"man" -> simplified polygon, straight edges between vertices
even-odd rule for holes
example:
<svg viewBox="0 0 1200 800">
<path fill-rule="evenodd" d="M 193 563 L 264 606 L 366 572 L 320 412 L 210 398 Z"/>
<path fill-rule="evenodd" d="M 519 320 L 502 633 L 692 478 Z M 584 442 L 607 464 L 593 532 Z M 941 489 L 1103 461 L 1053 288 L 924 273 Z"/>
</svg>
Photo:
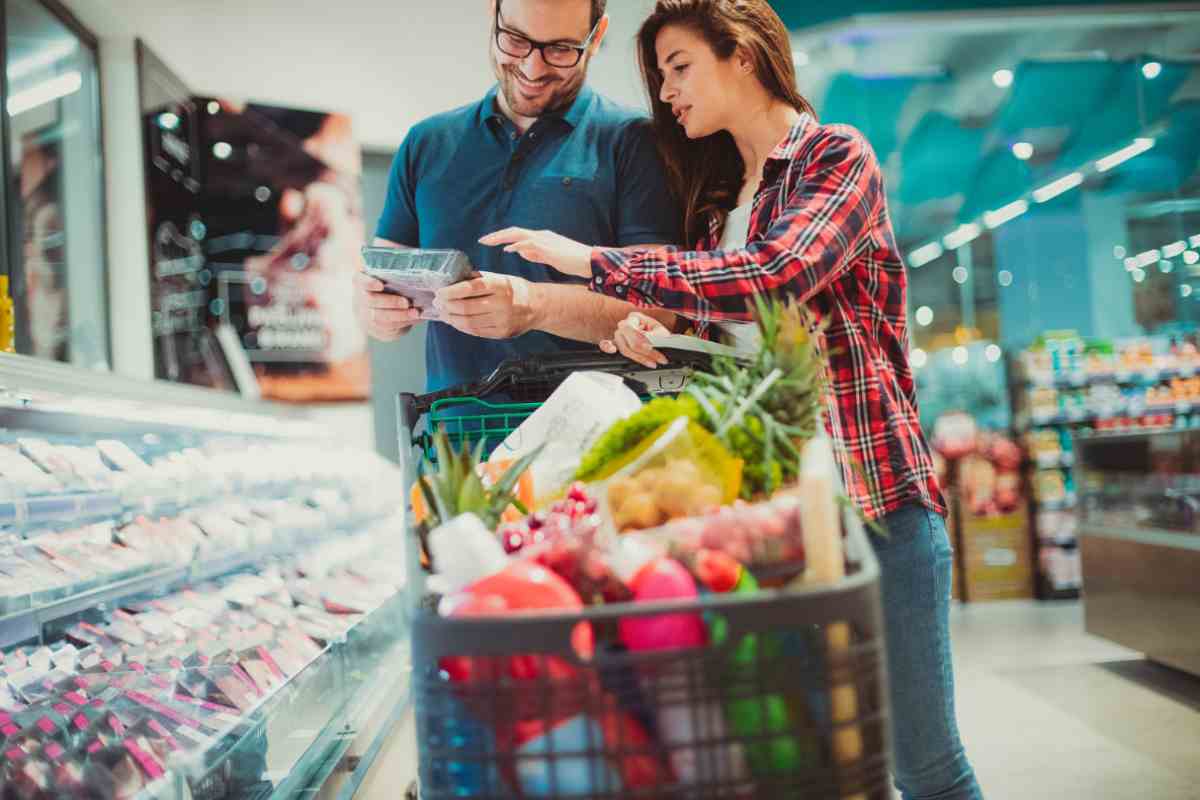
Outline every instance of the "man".
<svg viewBox="0 0 1200 800">
<path fill-rule="evenodd" d="M 427 343 L 428 392 L 479 379 L 505 359 L 587 347 L 609 337 L 633 306 L 589 291 L 584 283 L 478 242 L 481 235 L 513 225 L 556 230 L 584 243 L 628 246 L 676 243 L 681 216 L 671 196 L 647 120 L 608 101 L 585 86 L 586 72 L 607 31 L 606 0 L 496 0 L 492 7 L 491 60 L 497 83 L 481 101 L 424 120 L 409 131 L 393 163 L 386 202 L 376 233 L 376 245 L 464 250 L 481 275 L 438 293 L 439 322 L 431 323 Z M 386 341 L 403 336 L 418 320 L 407 299 L 383 293 L 382 283 L 359 273 L 355 300 L 361 320 L 372 337 Z M 670 328 L 675 317 L 660 311 L 661 318 Z"/>
</svg>

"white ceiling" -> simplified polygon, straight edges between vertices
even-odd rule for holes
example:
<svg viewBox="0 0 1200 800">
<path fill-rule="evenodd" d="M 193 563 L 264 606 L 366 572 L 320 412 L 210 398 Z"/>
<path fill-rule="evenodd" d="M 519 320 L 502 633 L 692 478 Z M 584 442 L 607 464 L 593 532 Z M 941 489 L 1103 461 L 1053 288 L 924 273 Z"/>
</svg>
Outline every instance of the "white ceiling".
<svg viewBox="0 0 1200 800">
<path fill-rule="evenodd" d="M 357 136 L 366 148 L 394 150 L 410 125 L 429 115 L 480 98 L 492 81 L 487 55 L 490 0 L 239 0 L 67 0 L 67 4 L 98 37 L 139 36 L 196 92 L 296 107 L 345 112 L 352 116 Z M 632 38 L 653 0 L 609 0 L 611 27 L 607 42 L 591 71 L 592 85 L 616 100 L 635 106 L 644 104 L 634 62 Z"/>
</svg>

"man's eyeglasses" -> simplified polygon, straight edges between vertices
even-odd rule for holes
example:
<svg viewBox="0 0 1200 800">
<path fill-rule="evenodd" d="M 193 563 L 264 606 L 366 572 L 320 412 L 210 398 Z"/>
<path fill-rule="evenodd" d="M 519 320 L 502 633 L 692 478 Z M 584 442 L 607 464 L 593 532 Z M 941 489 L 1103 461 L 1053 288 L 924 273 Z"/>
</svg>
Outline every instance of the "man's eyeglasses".
<svg viewBox="0 0 1200 800">
<path fill-rule="evenodd" d="M 551 66 L 562 68 L 570 68 L 578 64 L 594 37 L 599 26 L 599 19 L 584 41 L 579 45 L 562 42 L 539 42 L 503 27 L 500 20 L 500 3 L 497 3 L 495 26 L 495 37 L 498 48 L 507 55 L 516 58 L 527 58 L 535 49 L 539 50 L 544 61 Z"/>
</svg>

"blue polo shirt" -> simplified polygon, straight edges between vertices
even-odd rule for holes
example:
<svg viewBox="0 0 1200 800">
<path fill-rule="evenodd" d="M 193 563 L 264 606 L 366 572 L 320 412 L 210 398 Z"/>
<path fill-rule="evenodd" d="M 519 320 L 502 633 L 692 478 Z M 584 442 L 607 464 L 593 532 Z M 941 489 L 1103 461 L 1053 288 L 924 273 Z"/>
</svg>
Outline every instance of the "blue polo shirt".
<svg viewBox="0 0 1200 800">
<path fill-rule="evenodd" d="M 393 161 L 385 205 L 375 234 L 408 247 L 461 249 L 477 270 L 520 276 L 534 282 L 587 283 L 476 241 L 484 234 L 510 226 L 551 230 L 586 244 L 619 246 L 679 242 L 681 213 L 671 196 L 647 117 L 614 104 L 585 86 L 567 111 L 539 118 L 523 136 L 496 107 L 496 86 L 481 101 L 424 120 L 410 130 Z M 427 391 L 434 391 L 481 379 L 505 359 L 594 346 L 535 331 L 507 340 L 490 340 L 461 333 L 445 323 L 432 322 L 427 335 Z"/>
</svg>

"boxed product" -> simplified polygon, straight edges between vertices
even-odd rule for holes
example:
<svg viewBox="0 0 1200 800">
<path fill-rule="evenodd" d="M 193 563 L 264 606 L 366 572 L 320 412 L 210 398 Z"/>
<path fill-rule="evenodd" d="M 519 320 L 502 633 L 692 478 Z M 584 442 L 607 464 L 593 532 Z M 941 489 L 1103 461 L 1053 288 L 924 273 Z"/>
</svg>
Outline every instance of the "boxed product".
<svg viewBox="0 0 1200 800">
<path fill-rule="evenodd" d="M 968 602 L 1007 599 L 1024 599 L 1033 597 L 1034 582 L 1033 551 L 1027 511 L 1023 507 L 1006 514 L 976 515 L 963 504 L 959 519 L 959 543 L 962 572 L 961 583 L 964 600 Z"/>
</svg>

